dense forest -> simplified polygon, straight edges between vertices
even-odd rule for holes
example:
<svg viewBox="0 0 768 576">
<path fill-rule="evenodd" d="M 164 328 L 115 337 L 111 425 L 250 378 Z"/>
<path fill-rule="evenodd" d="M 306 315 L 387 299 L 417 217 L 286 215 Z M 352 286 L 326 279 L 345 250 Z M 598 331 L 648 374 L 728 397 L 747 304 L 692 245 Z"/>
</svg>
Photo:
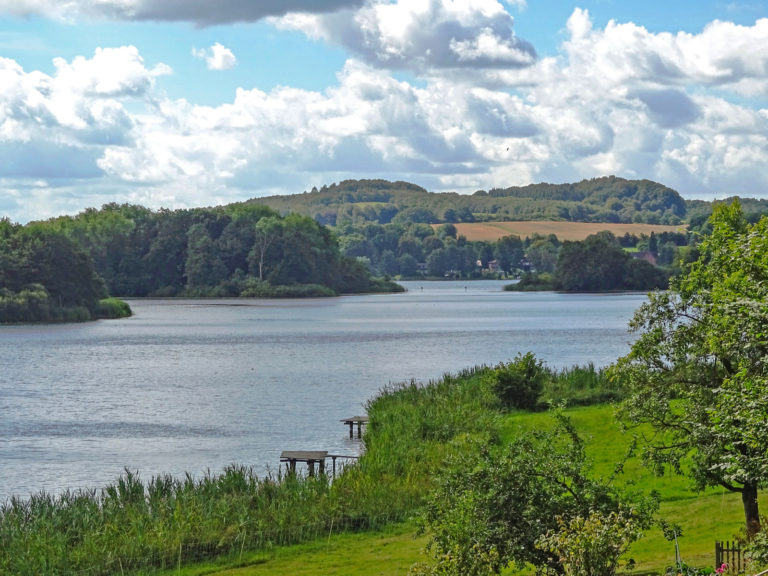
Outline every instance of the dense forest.
<svg viewBox="0 0 768 576">
<path fill-rule="evenodd" d="M 609 176 L 568 184 L 539 184 L 486 191 L 480 190 L 471 195 L 452 193 L 432 193 L 412 183 L 380 180 L 347 180 L 300 194 L 259 198 L 249 202 L 270 206 L 281 213 L 295 212 L 310 216 L 319 222 L 331 226 L 368 223 L 446 223 L 513 220 L 557 220 L 587 222 L 640 223 L 676 225 L 685 222 L 704 223 L 712 211 L 712 202 L 685 200 L 675 191 L 661 184 L 647 180 L 630 180 Z M 768 202 L 764 200 L 741 200 L 746 216 L 768 212 Z"/>
<path fill-rule="evenodd" d="M 83 320 L 100 316 L 98 302 L 109 294 L 122 297 L 159 296 L 328 296 L 344 293 L 398 290 L 393 283 L 373 278 L 364 263 L 340 253 L 336 237 L 329 230 L 308 217 L 295 214 L 283 216 L 264 206 L 238 205 L 208 209 L 154 211 L 139 206 L 110 204 L 99 210 L 89 209 L 75 216 L 67 216 L 21 226 L 3 220 L 0 229 L 0 322 L 68 320 Z"/>
<path fill-rule="evenodd" d="M 217 208 L 153 211 L 139 206 L 110 204 L 99 210 L 88 210 L 74 217 L 62 217 L 47 222 L 48 226 L 74 240 L 92 256 L 96 270 L 104 280 L 110 293 L 121 296 L 277 296 L 294 294 L 319 295 L 375 291 L 388 288 L 375 282 L 361 263 L 340 253 L 336 239 L 329 230 L 308 217 L 295 214 L 281 216 L 267 207 L 237 204 Z"/>
</svg>

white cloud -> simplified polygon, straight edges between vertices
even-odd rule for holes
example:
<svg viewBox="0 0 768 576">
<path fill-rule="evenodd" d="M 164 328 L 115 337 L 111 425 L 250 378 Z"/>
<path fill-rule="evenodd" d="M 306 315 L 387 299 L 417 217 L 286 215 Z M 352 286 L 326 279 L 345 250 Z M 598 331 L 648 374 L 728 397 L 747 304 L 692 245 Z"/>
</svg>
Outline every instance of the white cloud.
<svg viewBox="0 0 768 576">
<path fill-rule="evenodd" d="M 195 57 L 206 61 L 208 69 L 213 70 L 225 70 L 233 68 L 237 63 L 237 59 L 231 50 L 217 42 L 208 49 L 193 49 L 192 53 Z"/>
<path fill-rule="evenodd" d="M 530 66 L 537 59 L 534 47 L 514 34 L 512 17 L 497 0 L 467 0 L 460 2 L 449 0 L 373 0 L 358 10 L 315 15 L 289 14 L 276 22 L 280 28 L 301 30 L 309 36 L 339 44 L 370 64 L 385 68 L 408 69 L 428 74 L 435 69 L 517 68 Z"/>
<path fill-rule="evenodd" d="M 123 107 L 126 100 L 151 100 L 155 77 L 170 72 L 166 66 L 160 65 L 152 69 L 146 68 L 136 48 L 128 46 L 114 49 L 97 49 L 92 58 L 77 57 L 70 62 L 58 58 L 54 61 L 55 73 L 51 76 L 35 71 L 27 73 L 15 61 L 0 58 L 0 148 L 4 162 L 0 164 L 0 178 L 20 179 L 17 186 L 9 186 L 10 190 L 27 188 L 26 180 L 43 181 L 53 185 L 103 177 L 105 173 L 97 166 L 105 146 L 132 146 L 138 120 Z"/>
</svg>

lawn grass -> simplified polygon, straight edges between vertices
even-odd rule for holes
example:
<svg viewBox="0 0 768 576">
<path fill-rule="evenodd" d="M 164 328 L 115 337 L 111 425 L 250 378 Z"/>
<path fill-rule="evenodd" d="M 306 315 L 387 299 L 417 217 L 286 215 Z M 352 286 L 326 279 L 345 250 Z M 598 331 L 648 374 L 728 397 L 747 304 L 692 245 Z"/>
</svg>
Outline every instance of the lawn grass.
<svg viewBox="0 0 768 576">
<path fill-rule="evenodd" d="M 287 547 L 280 547 L 266 553 L 247 555 L 236 559 L 163 572 L 159 576 L 259 576 L 263 575 L 278 576 L 404 576 L 413 563 L 425 560 L 423 550 L 427 540 L 426 536 L 418 535 L 416 525 L 412 523 L 403 523 L 390 526 L 376 533 L 337 534 L 309 543 Z"/>
<path fill-rule="evenodd" d="M 616 480 L 647 492 L 655 490 L 661 494 L 662 500 L 659 517 L 679 525 L 683 533 L 678 539 L 682 559 L 689 565 L 700 567 L 713 567 L 715 540 L 731 540 L 744 529 L 744 514 L 740 495 L 720 488 L 711 488 L 703 492 L 696 492 L 687 478 L 671 473 L 658 477 L 642 465 L 638 457 L 628 460 L 623 473 Z M 615 419 L 615 408 L 609 404 L 589 407 L 569 409 L 567 412 L 587 443 L 595 474 L 605 477 L 611 474 L 615 465 L 625 454 L 630 444 L 631 433 L 622 433 Z M 660 529 L 652 528 L 632 548 L 629 555 L 637 562 L 635 573 L 661 572 L 665 567 L 674 564 L 675 554 L 674 544 L 664 539 Z M 502 427 L 502 438 L 510 438 L 516 431 L 553 426 L 555 422 L 549 413 L 518 413 L 508 417 Z M 768 498 L 764 494 L 760 499 L 761 510 L 768 508 Z"/>
<path fill-rule="evenodd" d="M 423 550 L 428 538 L 418 535 L 415 523 L 393 525 L 381 532 L 337 535 L 310 543 L 282 548 L 248 558 L 243 562 L 249 564 L 236 568 L 208 567 L 206 571 L 185 571 L 168 573 L 189 576 L 212 574 L 216 576 L 303 575 L 327 574 L 340 576 L 387 575 L 405 575 L 412 564 L 425 559 Z M 657 490 L 663 495 L 659 517 L 681 525 L 683 534 L 677 539 L 682 559 L 691 566 L 710 567 L 714 564 L 714 544 L 716 539 L 729 540 L 742 530 L 744 522 L 742 505 L 739 495 L 712 488 L 704 493 L 695 492 L 687 479 L 676 475 L 655 476 L 635 458 L 627 462 L 624 473 L 617 480 L 646 491 Z M 613 406 L 601 405 L 566 410 L 587 443 L 596 475 L 611 475 L 615 463 L 619 461 L 629 446 L 630 436 L 621 432 L 615 420 Z M 652 528 L 632 547 L 629 556 L 636 561 L 635 574 L 660 573 L 675 560 L 675 544 L 666 540 L 658 528 Z M 518 412 L 505 417 L 501 426 L 502 439 L 508 440 L 521 431 L 554 426 L 552 414 Z M 502 574 L 508 576 L 521 573 L 512 567 Z M 762 497 L 760 503 L 764 510 L 768 505 L 768 499 Z"/>
</svg>

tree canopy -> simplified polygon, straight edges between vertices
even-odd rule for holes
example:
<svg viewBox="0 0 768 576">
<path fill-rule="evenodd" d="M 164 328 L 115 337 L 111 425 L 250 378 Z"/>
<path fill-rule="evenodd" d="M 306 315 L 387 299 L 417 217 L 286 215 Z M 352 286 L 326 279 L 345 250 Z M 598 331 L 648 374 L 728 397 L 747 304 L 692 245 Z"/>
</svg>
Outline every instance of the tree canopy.
<svg viewBox="0 0 768 576">
<path fill-rule="evenodd" d="M 666 287 L 667 278 L 663 271 L 644 260 L 634 258 L 624 251 L 611 232 L 602 232 L 591 236 L 580 242 L 565 242 L 559 252 L 555 269 L 555 280 L 557 288 L 564 291 L 589 291 L 594 292 L 616 290 L 650 290 Z"/>
<path fill-rule="evenodd" d="M 43 226 L 35 225 L 23 227 L 0 220 L 0 322 L 47 321 L 74 319 L 86 319 L 96 316 L 100 300 L 107 296 L 104 283 L 95 270 L 91 259 L 77 243 L 62 234 Z"/>
<path fill-rule="evenodd" d="M 630 353 L 617 364 L 617 374 L 627 383 L 629 395 L 623 409 L 624 420 L 631 424 L 650 423 L 653 433 L 644 438 L 646 461 L 661 473 L 668 466 L 691 477 L 699 488 L 721 486 L 742 495 L 747 532 L 750 536 L 760 530 L 757 491 L 768 484 L 768 338 L 768 218 L 764 217 L 752 225 L 745 219 L 738 202 L 717 207 L 711 219 L 712 233 L 701 241 L 698 259 L 672 280 L 669 291 L 654 293 L 634 316 L 630 328 L 639 334 Z"/>
</svg>

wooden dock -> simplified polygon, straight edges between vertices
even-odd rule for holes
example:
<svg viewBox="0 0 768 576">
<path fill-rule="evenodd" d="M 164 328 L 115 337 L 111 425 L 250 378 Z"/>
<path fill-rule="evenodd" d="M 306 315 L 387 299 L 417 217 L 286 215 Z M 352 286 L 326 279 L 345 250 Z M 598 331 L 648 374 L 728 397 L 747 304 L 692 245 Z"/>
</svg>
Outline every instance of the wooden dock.
<svg viewBox="0 0 768 576">
<path fill-rule="evenodd" d="M 358 456 L 331 454 L 323 450 L 290 450 L 281 452 L 280 462 L 286 464 L 287 471 L 292 474 L 296 474 L 296 467 L 297 463 L 302 463 L 307 465 L 309 477 L 314 476 L 316 467 L 320 475 L 325 474 L 325 465 L 328 458 L 332 459 L 332 464 L 333 478 L 336 474 L 336 459 L 358 459 Z M 350 438 L 354 438 L 354 427 L 357 426 L 357 438 L 362 438 L 362 427 L 368 423 L 368 416 L 353 416 L 353 417 L 342 419 L 341 422 L 349 426 L 349 434 Z"/>
<path fill-rule="evenodd" d="M 332 461 L 332 473 L 334 478 L 336 474 L 336 459 L 357 459 L 357 456 L 330 454 L 326 451 L 282 451 L 280 459 L 281 463 L 286 463 L 289 472 L 295 475 L 297 463 L 307 463 L 309 477 L 315 475 L 315 466 L 317 465 L 319 474 L 325 474 L 325 463 L 329 457 Z"/>
<path fill-rule="evenodd" d="M 310 476 L 314 476 L 315 470 L 315 465 L 319 464 L 319 473 L 323 475 L 325 467 L 325 461 L 328 456 L 328 451 L 283 451 L 280 458 L 281 463 L 287 463 L 290 472 L 295 474 L 297 462 L 307 463 Z"/>
<path fill-rule="evenodd" d="M 357 437 L 360 438 L 362 437 L 362 426 L 368 424 L 368 416 L 355 416 L 341 420 L 341 422 L 349 426 L 349 434 L 350 438 L 354 437 L 353 431 L 356 424 L 357 427 Z"/>
</svg>

